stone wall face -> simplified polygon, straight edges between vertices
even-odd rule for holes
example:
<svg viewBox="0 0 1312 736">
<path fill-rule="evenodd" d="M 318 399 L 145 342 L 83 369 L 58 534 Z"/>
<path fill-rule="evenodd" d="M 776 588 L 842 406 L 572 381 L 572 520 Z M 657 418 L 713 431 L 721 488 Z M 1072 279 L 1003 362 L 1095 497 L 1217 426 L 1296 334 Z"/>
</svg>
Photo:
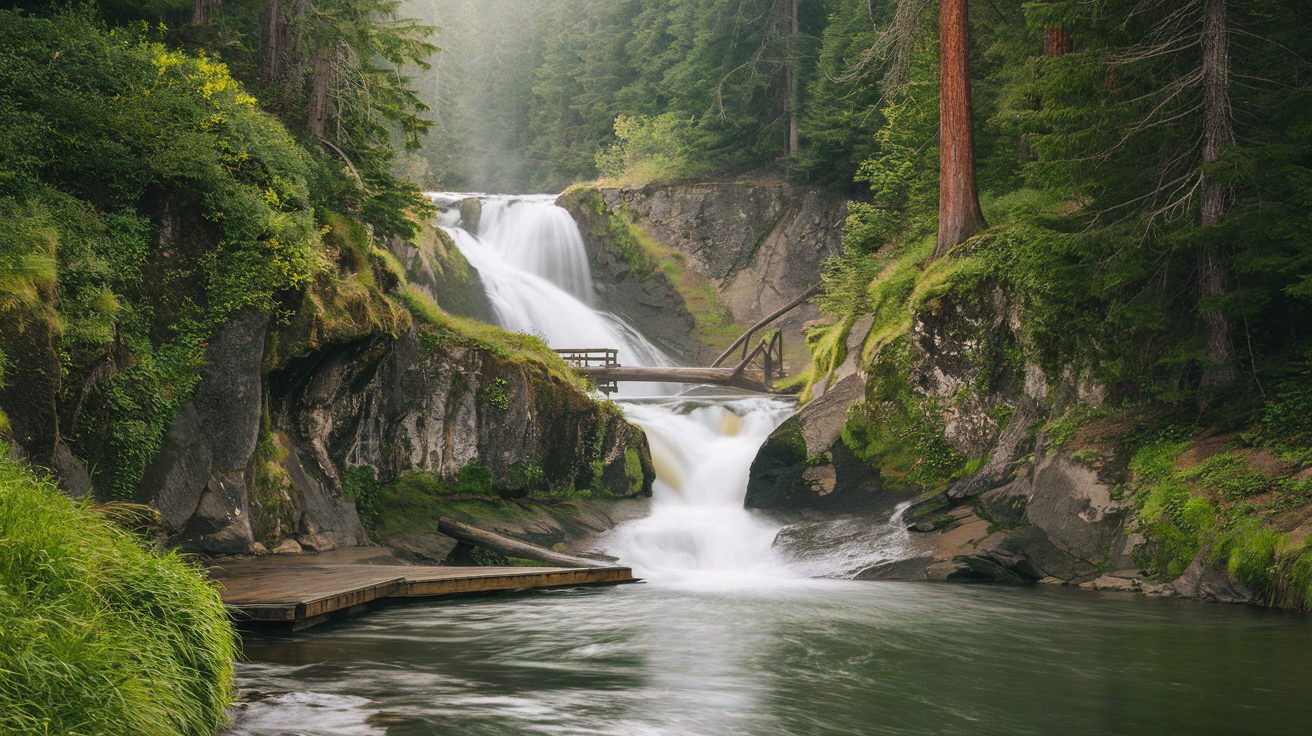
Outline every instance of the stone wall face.
<svg viewBox="0 0 1312 736">
<path fill-rule="evenodd" d="M 542 492 L 551 493 L 586 487 L 616 496 L 649 495 L 654 474 L 644 434 L 614 409 L 603 406 L 531 363 L 512 363 L 470 346 L 425 344 L 414 329 L 398 338 L 382 336 L 319 350 L 266 375 L 262 373 L 267 316 L 246 313 L 222 328 L 208 346 L 200 387 L 175 418 L 139 490 L 138 499 L 159 511 L 167 546 L 216 555 L 259 552 L 285 546 L 323 551 L 369 543 L 355 504 L 347 499 L 342 477 L 349 468 L 369 466 L 380 484 L 418 470 L 453 480 L 465 466 L 478 463 L 498 479 L 517 467 L 534 466 Z"/>
<path fill-rule="evenodd" d="M 736 323 L 749 326 L 788 303 L 819 281 L 823 260 L 840 253 L 847 217 L 847 197 L 837 192 L 801 189 L 785 184 L 700 184 L 644 188 L 639 190 L 602 189 L 605 206 L 616 212 L 622 207 L 656 240 L 685 255 L 688 266 L 714 282 Z M 814 307 L 805 304 L 780 321 L 790 342 L 801 344 L 801 324 L 819 316 Z"/>
</svg>

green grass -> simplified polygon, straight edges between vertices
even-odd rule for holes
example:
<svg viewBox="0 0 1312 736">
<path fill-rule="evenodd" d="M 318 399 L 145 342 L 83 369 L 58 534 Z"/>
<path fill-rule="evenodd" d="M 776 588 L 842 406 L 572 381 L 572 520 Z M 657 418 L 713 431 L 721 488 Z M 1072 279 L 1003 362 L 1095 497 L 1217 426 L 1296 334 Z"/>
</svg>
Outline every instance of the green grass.
<svg viewBox="0 0 1312 736">
<path fill-rule="evenodd" d="M 501 328 L 475 320 L 454 316 L 444 311 L 418 287 L 407 284 L 396 292 L 396 296 L 409 311 L 415 322 L 422 326 L 420 337 L 421 343 L 426 349 L 438 349 L 447 344 L 478 348 L 506 361 L 517 364 L 530 363 L 551 376 L 584 391 L 590 389 L 588 382 L 567 365 L 542 339 L 534 335 L 509 332 Z"/>
<path fill-rule="evenodd" d="M 19 734 L 89 734 L 152 736 L 211 734 L 225 723 L 237 642 L 216 589 L 176 555 L 159 556 L 145 549 L 136 537 L 62 495 L 49 480 L 38 478 L 6 456 L 0 458 L 0 732 Z"/>
</svg>

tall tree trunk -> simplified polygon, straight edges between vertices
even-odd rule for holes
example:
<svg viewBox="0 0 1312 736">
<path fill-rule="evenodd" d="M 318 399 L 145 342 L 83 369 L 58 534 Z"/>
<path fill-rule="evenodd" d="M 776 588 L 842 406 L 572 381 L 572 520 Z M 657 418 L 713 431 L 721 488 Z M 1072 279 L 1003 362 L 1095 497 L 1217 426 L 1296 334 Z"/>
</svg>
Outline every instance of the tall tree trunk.
<svg viewBox="0 0 1312 736">
<path fill-rule="evenodd" d="M 940 181 L 939 228 L 934 258 L 939 257 L 987 226 L 979 204 L 973 140 L 973 108 L 970 74 L 968 0 L 941 0 L 940 19 L 941 26 L 940 119 L 941 166 Z"/>
<path fill-rule="evenodd" d="M 328 101 L 329 85 L 332 74 L 332 63 L 333 49 L 325 48 L 317 51 L 312 62 L 312 84 L 309 105 L 309 128 L 311 135 L 317 138 L 327 138 L 326 131 L 328 112 Z"/>
<path fill-rule="evenodd" d="M 279 28 L 282 18 L 278 0 L 268 0 L 267 13 L 261 16 L 260 72 L 261 78 L 266 84 L 270 84 L 278 80 L 281 76 L 279 65 Z"/>
<path fill-rule="evenodd" d="M 299 46 L 301 26 L 297 21 L 306 19 L 309 4 L 308 0 L 295 0 L 294 6 L 285 11 L 280 21 L 278 46 L 280 75 L 299 90 L 303 81 L 302 63 Z"/>
<path fill-rule="evenodd" d="M 1233 201 L 1233 193 L 1229 184 L 1210 178 L 1207 168 L 1217 162 L 1226 148 L 1235 143 L 1231 104 L 1228 92 L 1230 74 L 1228 49 L 1227 0 L 1205 0 L 1202 46 L 1203 58 L 1202 75 L 1204 114 L 1203 176 L 1200 219 L 1202 227 L 1216 224 L 1226 215 Z M 1202 317 L 1207 334 L 1205 354 L 1210 365 L 1202 376 L 1199 399 L 1200 408 L 1210 402 L 1212 389 L 1234 379 L 1237 371 L 1230 361 L 1233 348 L 1229 321 L 1219 308 L 1213 306 L 1202 309 Z M 1226 294 L 1227 257 L 1222 247 L 1207 243 L 1199 254 L 1200 296 L 1205 300 L 1217 300 Z"/>
<path fill-rule="evenodd" d="M 1045 26 L 1043 38 L 1043 55 L 1047 58 L 1057 58 L 1073 52 L 1073 41 L 1069 33 L 1063 26 Z"/>
<path fill-rule="evenodd" d="M 789 155 L 795 154 L 800 147 L 799 124 L 798 119 L 799 97 L 797 87 L 797 75 L 798 51 L 796 47 L 797 37 L 800 33 L 799 14 L 799 0 L 791 0 L 791 32 L 789 48 L 789 57 L 786 69 L 786 79 L 788 90 L 789 131 Z"/>
<path fill-rule="evenodd" d="M 196 25 L 207 25 L 213 22 L 216 17 L 220 16 L 222 9 L 222 0 L 194 0 L 191 18 L 191 24 Z"/>
</svg>

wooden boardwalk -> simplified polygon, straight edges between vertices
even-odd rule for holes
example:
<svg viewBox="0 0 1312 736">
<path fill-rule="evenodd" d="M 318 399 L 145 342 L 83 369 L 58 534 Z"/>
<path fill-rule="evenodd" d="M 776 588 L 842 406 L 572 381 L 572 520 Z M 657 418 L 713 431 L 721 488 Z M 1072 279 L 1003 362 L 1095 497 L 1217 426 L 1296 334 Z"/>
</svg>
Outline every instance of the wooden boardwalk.
<svg viewBox="0 0 1312 736">
<path fill-rule="evenodd" d="M 575 568 L 517 567 L 439 567 L 335 563 L 329 554 L 324 562 L 313 558 L 267 558 L 244 560 L 208 568 L 211 578 L 223 585 L 222 597 L 237 622 L 289 624 L 294 631 L 340 616 L 362 612 L 370 603 L 387 598 L 419 598 L 520 589 L 637 582 L 628 567 Z"/>
</svg>

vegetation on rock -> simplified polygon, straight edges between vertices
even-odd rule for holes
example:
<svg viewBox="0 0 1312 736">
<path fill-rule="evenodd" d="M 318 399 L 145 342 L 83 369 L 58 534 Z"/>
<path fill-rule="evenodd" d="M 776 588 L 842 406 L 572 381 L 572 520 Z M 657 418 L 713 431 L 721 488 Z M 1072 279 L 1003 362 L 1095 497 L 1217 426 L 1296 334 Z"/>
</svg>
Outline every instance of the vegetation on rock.
<svg viewBox="0 0 1312 736">
<path fill-rule="evenodd" d="M 236 640 L 217 590 L 196 569 L 175 555 L 159 556 L 111 521 L 116 516 L 130 520 L 138 511 L 126 506 L 88 507 L 68 499 L 52 482 L 19 465 L 5 453 L 0 459 L 0 732 L 17 733 L 157 735 L 202 736 L 226 724 Z"/>
</svg>

